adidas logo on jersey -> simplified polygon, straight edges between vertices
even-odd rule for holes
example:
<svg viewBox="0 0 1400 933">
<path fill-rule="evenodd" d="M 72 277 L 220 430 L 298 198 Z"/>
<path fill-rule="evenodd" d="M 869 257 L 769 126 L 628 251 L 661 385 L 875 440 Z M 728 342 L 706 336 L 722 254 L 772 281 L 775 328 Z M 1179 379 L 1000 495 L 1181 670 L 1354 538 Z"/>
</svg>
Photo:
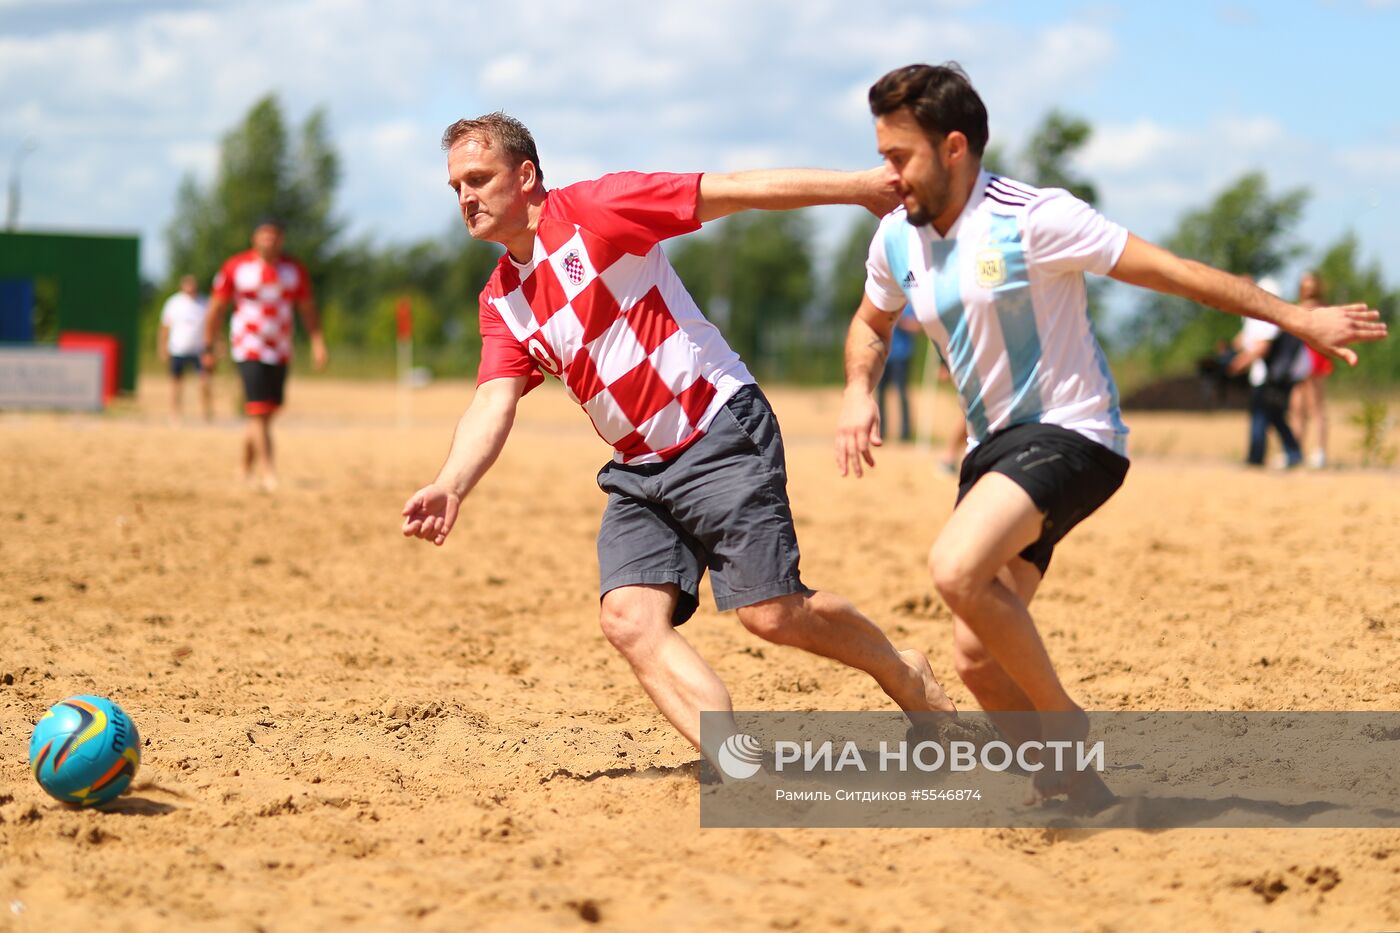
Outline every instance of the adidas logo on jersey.
<svg viewBox="0 0 1400 933">
<path fill-rule="evenodd" d="M 902 287 L 907 290 L 913 287 L 916 283 L 916 279 L 912 269 L 907 272 L 902 283 Z"/>
</svg>

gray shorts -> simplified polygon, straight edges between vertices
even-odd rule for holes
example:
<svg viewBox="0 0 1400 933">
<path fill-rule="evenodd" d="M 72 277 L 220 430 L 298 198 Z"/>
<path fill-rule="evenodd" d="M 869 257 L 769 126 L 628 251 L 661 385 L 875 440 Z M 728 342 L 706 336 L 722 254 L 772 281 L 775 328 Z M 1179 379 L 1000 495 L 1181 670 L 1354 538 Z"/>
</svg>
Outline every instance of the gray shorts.
<svg viewBox="0 0 1400 933">
<path fill-rule="evenodd" d="M 675 626 L 687 620 L 698 606 L 698 584 L 708 567 L 717 609 L 727 611 L 784 595 L 810 592 L 799 579 L 799 553 L 786 487 L 785 459 L 778 421 L 757 385 L 741 388 L 719 412 L 706 433 L 671 462 L 630 466 L 611 461 L 598 473 L 598 484 L 609 496 L 597 541 L 602 595 L 619 587 L 641 584 L 676 584 L 681 594 L 672 621 Z"/>
</svg>

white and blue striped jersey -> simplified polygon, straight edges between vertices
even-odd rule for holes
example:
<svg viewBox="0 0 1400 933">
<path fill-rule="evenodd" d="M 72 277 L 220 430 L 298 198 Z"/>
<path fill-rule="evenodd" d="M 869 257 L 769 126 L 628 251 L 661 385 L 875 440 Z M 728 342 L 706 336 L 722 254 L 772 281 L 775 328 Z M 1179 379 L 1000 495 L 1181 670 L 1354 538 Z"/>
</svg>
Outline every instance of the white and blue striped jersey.
<svg viewBox="0 0 1400 933">
<path fill-rule="evenodd" d="M 883 218 L 870 247 L 865 293 L 878 308 L 896 315 L 908 302 L 948 367 L 966 413 L 970 449 L 996 430 L 1036 421 L 1063 426 L 1126 456 L 1127 429 L 1122 420 L 1116 386 L 1088 318 L 1084 273 L 1106 274 L 1117 262 L 1127 242 L 1127 231 L 1062 189 L 1040 189 L 982 172 L 959 218 L 943 237 L 931 225 L 911 226 L 903 206 Z"/>
</svg>

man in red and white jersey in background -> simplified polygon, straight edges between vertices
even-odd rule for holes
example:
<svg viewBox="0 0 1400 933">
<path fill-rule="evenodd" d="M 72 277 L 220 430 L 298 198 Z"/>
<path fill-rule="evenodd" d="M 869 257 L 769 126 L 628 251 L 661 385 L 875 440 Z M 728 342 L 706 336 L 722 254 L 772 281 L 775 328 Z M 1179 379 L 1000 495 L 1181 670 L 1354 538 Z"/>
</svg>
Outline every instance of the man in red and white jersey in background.
<svg viewBox="0 0 1400 933">
<path fill-rule="evenodd" d="M 714 671 L 676 630 L 698 607 L 698 583 L 708 568 L 718 609 L 735 609 L 746 628 L 773 643 L 798 647 L 868 672 L 904 711 L 953 710 L 921 652 L 896 650 L 878 627 L 840 596 L 811 589 L 802 583 L 778 422 L 743 362 L 701 313 L 659 246 L 660 240 L 698 230 L 702 223 L 747 209 L 790 209 L 819 204 L 859 204 L 882 214 L 894 201 L 880 172 L 779 170 L 720 174 L 616 174 L 546 192 L 534 139 L 519 121 L 497 113 L 455 123 L 443 134 L 450 183 L 471 236 L 504 245 L 507 250 L 480 296 L 482 355 L 476 395 L 456 429 L 450 452 L 435 481 L 412 495 L 404 509 L 403 534 L 443 544 L 466 496 L 495 461 L 511 429 L 520 398 L 550 374 L 560 380 L 616 453 L 597 478 L 609 498 L 598 538 L 602 628 L 670 723 L 713 761 L 715 750 L 700 746 L 700 712 L 733 710 L 729 693 Z"/>
<path fill-rule="evenodd" d="M 214 365 L 216 341 L 226 307 L 233 301 L 234 308 L 229 330 L 230 353 L 243 383 L 247 419 L 243 463 L 246 481 L 259 483 L 264 491 L 275 491 L 277 484 L 270 423 L 284 401 L 286 375 L 292 358 L 293 306 L 309 335 L 314 365 L 319 370 L 325 367 L 328 357 L 309 278 L 300 262 L 283 254 L 283 231 L 280 221 L 266 219 L 259 221 L 252 234 L 252 248 L 229 258 L 216 276 L 207 314 L 204 362 L 207 369 Z"/>
</svg>

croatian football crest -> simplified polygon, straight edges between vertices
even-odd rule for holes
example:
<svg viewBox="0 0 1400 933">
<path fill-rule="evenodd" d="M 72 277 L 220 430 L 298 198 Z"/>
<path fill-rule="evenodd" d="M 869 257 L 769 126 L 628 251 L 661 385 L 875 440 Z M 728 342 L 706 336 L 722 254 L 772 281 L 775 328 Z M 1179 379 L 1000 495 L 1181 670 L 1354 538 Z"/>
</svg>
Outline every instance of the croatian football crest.
<svg viewBox="0 0 1400 933">
<path fill-rule="evenodd" d="M 585 274 L 585 269 L 577 249 L 573 249 L 568 252 L 563 261 L 563 268 L 570 281 L 575 285 L 581 284 Z"/>
</svg>

